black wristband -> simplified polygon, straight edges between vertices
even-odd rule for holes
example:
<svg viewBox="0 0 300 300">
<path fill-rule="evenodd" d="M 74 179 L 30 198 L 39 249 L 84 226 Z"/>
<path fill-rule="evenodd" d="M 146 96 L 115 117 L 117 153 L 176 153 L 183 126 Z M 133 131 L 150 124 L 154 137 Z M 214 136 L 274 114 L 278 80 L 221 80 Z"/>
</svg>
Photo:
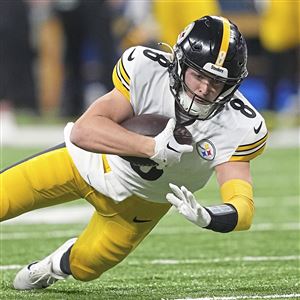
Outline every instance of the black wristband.
<svg viewBox="0 0 300 300">
<path fill-rule="evenodd" d="M 236 227 L 238 220 L 238 214 L 236 209 L 233 205 L 229 204 L 223 204 L 221 205 L 206 207 L 205 208 L 211 217 L 211 221 L 209 225 L 205 227 L 204 228 L 212 230 L 218 232 L 224 233 L 232 231 Z"/>
</svg>

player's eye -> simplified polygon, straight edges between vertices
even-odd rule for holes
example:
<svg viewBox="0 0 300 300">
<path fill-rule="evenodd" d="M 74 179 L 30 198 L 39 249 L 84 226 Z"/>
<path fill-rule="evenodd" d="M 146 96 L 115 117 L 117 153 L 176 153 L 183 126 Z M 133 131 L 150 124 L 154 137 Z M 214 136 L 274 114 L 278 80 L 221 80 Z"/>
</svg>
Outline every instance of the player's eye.
<svg viewBox="0 0 300 300">
<path fill-rule="evenodd" d="M 205 79 L 205 76 L 201 74 L 197 73 L 195 73 L 195 77 L 199 80 L 201 80 Z"/>
<path fill-rule="evenodd" d="M 219 88 L 224 85 L 221 81 L 216 80 L 212 80 L 211 85 L 215 88 Z"/>
</svg>

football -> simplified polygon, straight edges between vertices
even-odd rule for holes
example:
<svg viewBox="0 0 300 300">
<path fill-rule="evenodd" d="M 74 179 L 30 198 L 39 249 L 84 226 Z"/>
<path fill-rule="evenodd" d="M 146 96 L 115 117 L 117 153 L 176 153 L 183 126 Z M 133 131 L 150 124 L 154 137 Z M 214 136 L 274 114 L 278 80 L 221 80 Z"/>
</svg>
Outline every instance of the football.
<svg viewBox="0 0 300 300">
<path fill-rule="evenodd" d="M 138 115 L 124 121 L 120 125 L 130 131 L 143 135 L 147 136 L 154 137 L 164 130 L 170 118 L 162 115 L 154 114 L 145 114 L 141 115 Z M 192 145 L 192 135 L 184 126 L 180 125 L 176 126 L 174 132 L 174 136 L 176 140 L 179 144 L 185 144 Z M 120 156 L 124 159 L 130 162 L 135 165 L 142 166 L 154 166 L 158 164 L 148 158 L 129 156 Z"/>
</svg>

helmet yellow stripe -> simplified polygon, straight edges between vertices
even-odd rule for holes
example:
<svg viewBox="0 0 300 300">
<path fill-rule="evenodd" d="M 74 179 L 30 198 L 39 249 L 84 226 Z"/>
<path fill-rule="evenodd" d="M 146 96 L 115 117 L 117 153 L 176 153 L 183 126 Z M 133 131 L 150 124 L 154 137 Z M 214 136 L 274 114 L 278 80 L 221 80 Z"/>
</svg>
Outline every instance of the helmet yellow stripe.
<svg viewBox="0 0 300 300">
<path fill-rule="evenodd" d="M 225 18 L 222 17 L 223 25 L 223 33 L 221 45 L 217 59 L 214 65 L 223 66 L 227 53 L 229 45 L 230 35 L 230 25 L 229 21 Z"/>
</svg>

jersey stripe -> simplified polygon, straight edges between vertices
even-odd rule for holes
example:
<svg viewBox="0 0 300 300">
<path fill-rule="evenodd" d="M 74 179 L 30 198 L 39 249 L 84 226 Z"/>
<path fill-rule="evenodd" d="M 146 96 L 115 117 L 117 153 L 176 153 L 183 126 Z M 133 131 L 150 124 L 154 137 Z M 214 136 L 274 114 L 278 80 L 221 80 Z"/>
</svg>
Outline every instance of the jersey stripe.
<svg viewBox="0 0 300 300">
<path fill-rule="evenodd" d="M 120 70 L 120 65 L 118 62 L 116 70 L 117 71 L 117 75 L 119 79 L 127 90 L 129 91 L 129 85 L 122 75 L 121 68 Z"/>
<path fill-rule="evenodd" d="M 119 61 L 120 71 L 122 76 L 129 86 L 130 84 L 130 78 L 124 66 L 122 56 L 121 59 Z"/>
<path fill-rule="evenodd" d="M 102 154 L 102 158 L 104 170 L 105 173 L 107 173 L 111 172 L 111 168 L 108 162 L 106 154 Z"/>
<path fill-rule="evenodd" d="M 256 148 L 261 145 L 266 141 L 268 137 L 268 133 L 266 133 L 266 135 L 259 140 L 253 143 L 249 144 L 242 145 L 237 148 L 236 152 L 241 152 L 251 150 Z"/>
<path fill-rule="evenodd" d="M 236 155 L 232 155 L 232 156 L 229 161 L 249 161 L 259 155 L 264 151 L 266 143 L 265 142 L 262 146 L 253 152 L 246 155 L 242 154 Z"/>
<path fill-rule="evenodd" d="M 224 63 L 227 53 L 229 47 L 230 35 L 230 25 L 229 21 L 225 18 L 221 17 L 223 24 L 223 33 L 222 40 L 219 52 L 215 65 L 222 67 Z"/>
<path fill-rule="evenodd" d="M 31 156 L 9 166 L 2 170 L 0 170 L 0 174 L 18 165 L 36 157 L 42 155 L 51 151 L 53 151 L 58 149 L 65 148 L 66 146 L 64 142 L 53 147 L 47 149 Z"/>
<path fill-rule="evenodd" d="M 113 82 L 116 88 L 129 100 L 130 100 L 130 79 L 127 72 L 126 72 L 122 62 L 120 58 L 113 71 Z"/>
<path fill-rule="evenodd" d="M 122 82 L 125 87 L 129 90 L 130 83 L 130 79 L 127 74 L 124 70 L 124 67 L 122 65 L 122 60 L 120 59 L 117 64 L 117 69 L 116 67 L 117 74 L 119 78 Z"/>
</svg>

